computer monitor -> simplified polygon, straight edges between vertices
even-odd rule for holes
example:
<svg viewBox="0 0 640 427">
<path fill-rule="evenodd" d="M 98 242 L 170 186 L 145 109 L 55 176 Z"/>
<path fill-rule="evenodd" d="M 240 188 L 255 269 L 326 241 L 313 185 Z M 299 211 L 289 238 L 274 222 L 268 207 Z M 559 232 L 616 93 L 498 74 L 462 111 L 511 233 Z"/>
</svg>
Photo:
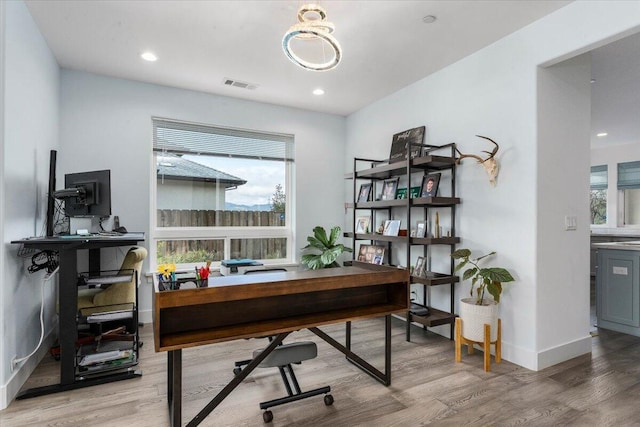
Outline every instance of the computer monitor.
<svg viewBox="0 0 640 427">
<path fill-rule="evenodd" d="M 88 172 L 65 174 L 65 189 L 56 191 L 54 197 L 65 200 L 65 215 L 71 218 L 98 217 L 107 217 L 111 215 L 110 170 L 103 170 Z"/>
</svg>

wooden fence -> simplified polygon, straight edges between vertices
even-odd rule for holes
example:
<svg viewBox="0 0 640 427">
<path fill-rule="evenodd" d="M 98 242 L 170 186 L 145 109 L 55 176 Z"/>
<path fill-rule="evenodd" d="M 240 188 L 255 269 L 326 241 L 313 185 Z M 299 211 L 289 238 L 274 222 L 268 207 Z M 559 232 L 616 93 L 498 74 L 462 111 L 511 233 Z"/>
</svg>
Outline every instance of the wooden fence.
<svg viewBox="0 0 640 427">
<path fill-rule="evenodd" d="M 261 211 L 237 211 L 215 210 L 157 210 L 157 223 L 159 227 L 194 227 L 217 226 L 235 226 L 239 227 L 252 226 L 285 226 L 285 216 L 283 212 Z"/>
<path fill-rule="evenodd" d="M 245 227 L 250 226 L 285 226 L 285 220 L 284 213 L 267 211 L 223 211 L 201 210 L 157 210 L 157 222 L 159 227 L 204 227 L 227 226 Z M 205 260 L 218 261 L 222 260 L 224 256 L 224 240 L 169 240 L 158 243 L 158 261 L 179 263 L 200 262 Z M 285 238 L 239 238 L 231 240 L 231 258 L 269 259 L 286 257 L 286 250 L 287 246 Z"/>
</svg>

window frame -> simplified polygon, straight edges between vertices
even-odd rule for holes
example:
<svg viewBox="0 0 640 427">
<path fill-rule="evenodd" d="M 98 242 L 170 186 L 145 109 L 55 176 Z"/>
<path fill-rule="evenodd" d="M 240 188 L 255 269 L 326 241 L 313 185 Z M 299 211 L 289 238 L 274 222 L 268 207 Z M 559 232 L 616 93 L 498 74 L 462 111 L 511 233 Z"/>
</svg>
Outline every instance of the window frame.
<svg viewBox="0 0 640 427">
<path fill-rule="evenodd" d="M 293 207 L 294 202 L 295 160 L 289 161 L 284 161 L 285 165 L 285 226 L 273 226 L 231 227 L 227 226 L 213 227 L 159 227 L 157 220 L 157 197 L 158 185 L 156 159 L 160 152 L 154 151 L 152 146 L 150 160 L 151 164 L 150 219 L 150 248 L 149 253 L 153 272 L 157 263 L 157 247 L 158 241 L 171 240 L 224 240 L 224 254 L 223 259 L 231 259 L 231 240 L 238 239 L 280 238 L 286 239 L 286 257 L 275 259 L 265 259 L 257 260 L 266 265 L 295 265 L 297 259 L 294 250 L 295 211 Z M 185 263 L 178 266 L 178 271 L 191 271 L 195 266 L 203 263 Z M 221 263 L 215 260 L 211 265 L 215 268 L 219 268 Z M 153 124 L 155 119 L 166 120 L 161 118 L 152 117 L 152 141 L 153 139 Z M 219 127 L 218 126 L 203 124 L 203 126 Z M 295 138 L 292 134 L 293 139 L 295 145 Z"/>
</svg>

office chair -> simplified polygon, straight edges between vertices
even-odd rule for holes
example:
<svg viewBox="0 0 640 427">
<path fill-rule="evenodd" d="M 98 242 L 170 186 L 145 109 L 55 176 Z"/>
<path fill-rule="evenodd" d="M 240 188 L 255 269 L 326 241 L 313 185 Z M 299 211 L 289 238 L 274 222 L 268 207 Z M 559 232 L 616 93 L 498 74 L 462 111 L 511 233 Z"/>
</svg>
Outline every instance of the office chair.
<svg viewBox="0 0 640 427">
<path fill-rule="evenodd" d="M 134 273 L 130 281 L 115 283 L 87 289 L 80 289 L 78 292 L 78 310 L 83 309 L 132 303 L 137 306 L 137 288 L 140 282 L 141 272 L 143 262 L 147 255 L 147 250 L 143 247 L 132 247 L 127 253 L 120 268 L 119 272 L 129 271 L 133 270 Z M 100 282 L 97 278 L 96 282 Z"/>
<path fill-rule="evenodd" d="M 101 284 L 102 277 L 99 276 L 86 281 L 97 284 L 97 286 L 78 290 L 78 311 L 83 316 L 91 315 L 113 311 L 132 311 L 131 325 L 126 328 L 134 332 L 137 349 L 143 346 L 143 342 L 139 340 L 138 329 L 141 325 L 138 322 L 138 314 L 137 289 L 140 283 L 142 264 L 148 253 L 145 248 L 136 246 L 129 249 L 119 270 L 115 275 L 133 273 L 130 280 L 122 282 Z M 96 334 L 102 335 L 103 325 L 98 323 Z M 106 326 L 112 326 L 109 322 Z M 103 277 L 109 278 L 109 275 Z"/>
<path fill-rule="evenodd" d="M 309 360 L 317 357 L 317 346 L 315 342 L 311 341 L 287 343 L 281 344 L 258 365 L 259 368 L 270 368 L 277 367 L 280 373 L 287 392 L 287 396 L 259 403 L 259 406 L 263 411 L 263 419 L 266 424 L 273 420 L 273 413 L 268 409 L 275 406 L 300 400 L 325 393 L 324 400 L 325 405 L 329 406 L 333 404 L 334 399 L 330 392 L 330 386 L 326 386 L 305 392 L 301 390 L 293 369 L 292 364 L 301 364 L 302 361 Z M 268 269 L 248 271 L 244 274 L 260 274 L 286 271 L 286 269 L 278 268 Z M 243 366 L 249 364 L 252 360 L 235 361 L 235 366 L 233 371 L 234 375 L 238 375 L 241 371 Z M 264 349 L 258 349 L 253 352 L 253 358 L 257 357 Z M 273 337 L 267 337 L 271 342 Z"/>
</svg>

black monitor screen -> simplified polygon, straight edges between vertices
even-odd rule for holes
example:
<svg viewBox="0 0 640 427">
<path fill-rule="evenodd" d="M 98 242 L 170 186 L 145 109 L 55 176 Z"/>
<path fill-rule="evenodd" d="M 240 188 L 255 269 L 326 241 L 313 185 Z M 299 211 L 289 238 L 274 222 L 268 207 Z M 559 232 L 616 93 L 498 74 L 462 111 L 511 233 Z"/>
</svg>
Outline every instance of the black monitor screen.
<svg viewBox="0 0 640 427">
<path fill-rule="evenodd" d="M 110 173 L 110 170 L 65 174 L 65 193 L 77 189 L 77 195 L 70 197 L 65 197 L 65 215 L 71 217 L 105 217 L 111 215 Z"/>
</svg>

